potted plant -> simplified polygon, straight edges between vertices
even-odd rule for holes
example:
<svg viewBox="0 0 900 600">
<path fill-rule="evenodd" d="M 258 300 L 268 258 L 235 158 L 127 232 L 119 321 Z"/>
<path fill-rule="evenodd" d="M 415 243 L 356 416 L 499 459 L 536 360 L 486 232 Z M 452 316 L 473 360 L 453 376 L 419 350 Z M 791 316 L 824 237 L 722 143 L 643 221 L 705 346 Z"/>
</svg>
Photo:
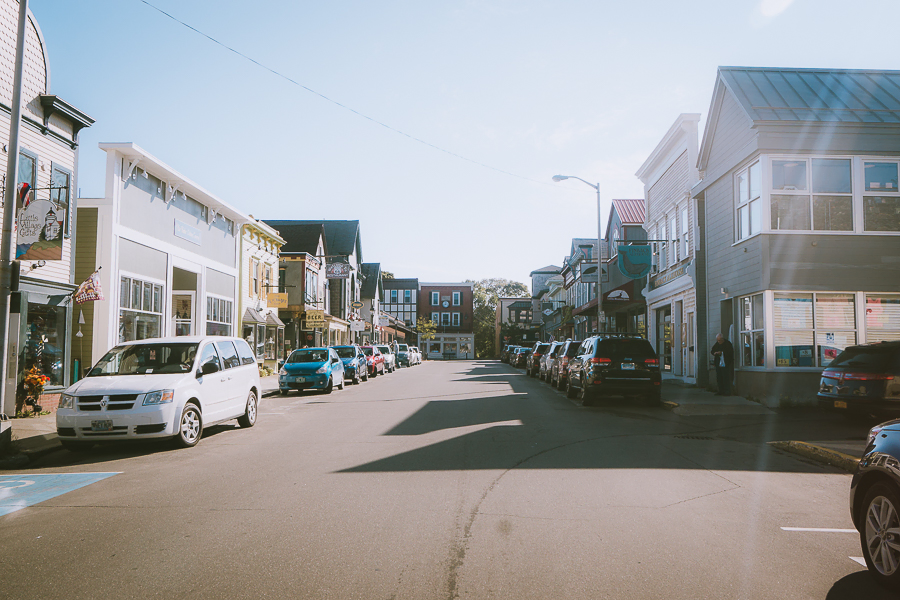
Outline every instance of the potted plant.
<svg viewBox="0 0 900 600">
<path fill-rule="evenodd" d="M 47 376 L 43 375 L 42 371 L 38 365 L 35 365 L 26 372 L 23 381 L 25 393 L 22 404 L 32 407 L 33 414 L 40 414 L 42 407 L 37 403 L 40 397 L 46 384 L 51 379 Z M 20 411 L 24 411 L 24 406 L 17 405 L 16 410 L 17 415 Z"/>
</svg>

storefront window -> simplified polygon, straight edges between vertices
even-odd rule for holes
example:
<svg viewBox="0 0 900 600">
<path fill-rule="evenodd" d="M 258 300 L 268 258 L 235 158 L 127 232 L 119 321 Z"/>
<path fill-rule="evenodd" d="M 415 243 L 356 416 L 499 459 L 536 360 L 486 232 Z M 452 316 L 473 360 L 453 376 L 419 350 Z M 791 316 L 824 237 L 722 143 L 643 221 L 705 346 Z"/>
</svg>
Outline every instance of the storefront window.
<svg viewBox="0 0 900 600">
<path fill-rule="evenodd" d="M 163 286 L 123 276 L 120 281 L 119 316 L 119 342 L 133 341 L 157 337 L 161 337 Z"/>
<path fill-rule="evenodd" d="M 258 361 L 265 358 L 266 327 L 264 324 L 258 324 L 256 327 L 256 336 L 255 341 L 256 343 L 255 350 Z"/>
<path fill-rule="evenodd" d="M 279 360 L 283 359 L 285 356 L 285 328 L 278 327 L 276 334 L 276 359 Z"/>
<path fill-rule="evenodd" d="M 265 328 L 265 358 L 272 360 L 276 358 L 275 354 L 276 342 L 276 327 L 269 326 Z"/>
<path fill-rule="evenodd" d="M 66 311 L 64 307 L 53 306 L 41 304 L 28 303 L 27 321 L 25 335 L 24 370 L 28 370 L 37 364 L 44 375 L 50 378 L 46 385 L 51 386 L 65 386 L 64 373 L 66 326 Z"/>
<path fill-rule="evenodd" d="M 244 323 L 242 327 L 242 337 L 248 344 L 252 348 L 256 348 L 256 325 L 252 323 Z"/>
<path fill-rule="evenodd" d="M 740 336 L 741 346 L 742 366 L 765 366 L 764 314 L 763 294 L 757 294 L 752 296 L 741 298 L 739 306 L 741 313 L 740 324 L 741 332 Z"/>
<path fill-rule="evenodd" d="M 221 298 L 207 297 L 207 335 L 231 336 L 232 308 L 233 304 L 230 300 L 226 300 Z"/>
<path fill-rule="evenodd" d="M 774 300 L 774 330 L 777 367 L 825 367 L 845 348 L 856 343 L 855 303 L 853 294 L 794 294 L 776 293 Z"/>
<path fill-rule="evenodd" d="M 873 343 L 883 341 L 900 341 L 900 294 L 866 294 L 866 343 Z"/>
</svg>

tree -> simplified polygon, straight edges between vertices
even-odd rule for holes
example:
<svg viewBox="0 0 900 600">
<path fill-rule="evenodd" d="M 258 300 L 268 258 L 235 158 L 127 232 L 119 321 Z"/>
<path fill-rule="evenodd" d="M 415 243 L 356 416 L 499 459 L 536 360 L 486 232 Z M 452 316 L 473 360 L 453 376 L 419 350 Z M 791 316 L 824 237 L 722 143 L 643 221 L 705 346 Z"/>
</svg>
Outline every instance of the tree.
<svg viewBox="0 0 900 600">
<path fill-rule="evenodd" d="M 474 284 L 474 321 L 473 325 L 475 341 L 475 352 L 477 358 L 491 358 L 496 355 L 495 340 L 495 332 L 496 308 L 501 297 L 529 298 L 530 294 L 526 285 L 521 283 L 501 278 L 490 278 L 477 281 L 468 281 Z"/>
<path fill-rule="evenodd" d="M 428 341 L 434 339 L 437 328 L 436 324 L 430 319 L 420 316 L 417 320 L 417 331 L 420 340 Z M 426 348 L 422 348 L 423 352 L 427 352 Z"/>
<path fill-rule="evenodd" d="M 382 269 L 381 274 L 383 280 L 390 280 L 395 279 L 395 275 L 391 272 L 386 271 Z"/>
</svg>

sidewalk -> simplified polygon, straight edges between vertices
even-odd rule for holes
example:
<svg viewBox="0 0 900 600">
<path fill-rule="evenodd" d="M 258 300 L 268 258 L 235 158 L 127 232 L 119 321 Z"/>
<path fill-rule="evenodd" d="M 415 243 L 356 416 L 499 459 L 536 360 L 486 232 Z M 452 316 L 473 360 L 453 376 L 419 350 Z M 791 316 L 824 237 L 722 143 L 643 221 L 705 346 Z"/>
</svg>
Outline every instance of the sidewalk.
<svg viewBox="0 0 900 600">
<path fill-rule="evenodd" d="M 781 415 L 797 414 L 798 409 L 778 410 L 770 409 L 760 404 L 738 396 L 721 397 L 702 389 L 685 385 L 677 381 L 668 380 L 663 382 L 663 392 L 664 404 L 676 414 L 684 416 L 743 415 L 770 415 L 776 418 Z M 797 439 L 780 440 L 767 442 L 773 447 L 853 473 L 866 447 L 865 435 L 860 435 L 853 439 L 847 439 L 842 433 L 822 431 L 818 434 L 811 432 L 814 439 L 801 440 Z M 799 409 L 812 416 L 828 415 L 813 407 L 806 409 Z"/>
<path fill-rule="evenodd" d="M 55 414 L 51 414 L 34 417 L 10 419 L 12 438 L 11 446 L 5 455 L 0 455 L 0 470 L 21 468 L 44 455 L 61 448 L 56 431 Z M 260 399 L 278 394 L 278 379 L 277 375 L 260 378 Z"/>
</svg>

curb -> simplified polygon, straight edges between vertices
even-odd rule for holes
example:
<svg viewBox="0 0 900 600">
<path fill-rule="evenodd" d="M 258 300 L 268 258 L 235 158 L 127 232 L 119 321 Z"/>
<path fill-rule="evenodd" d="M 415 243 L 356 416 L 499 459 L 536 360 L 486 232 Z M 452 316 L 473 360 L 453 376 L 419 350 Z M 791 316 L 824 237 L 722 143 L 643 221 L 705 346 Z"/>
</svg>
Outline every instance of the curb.
<svg viewBox="0 0 900 600">
<path fill-rule="evenodd" d="M 6 457 L 0 458 L 0 470 L 12 470 L 26 467 L 31 463 L 62 448 L 57 435 L 54 433 L 36 437 L 44 438 L 45 443 L 34 449 L 22 449 L 19 454 Z"/>
<path fill-rule="evenodd" d="M 810 459 L 841 469 L 850 473 L 854 473 L 859 463 L 860 459 L 840 452 L 804 442 L 798 441 L 773 441 L 767 443 L 778 449 L 803 456 Z"/>
</svg>

